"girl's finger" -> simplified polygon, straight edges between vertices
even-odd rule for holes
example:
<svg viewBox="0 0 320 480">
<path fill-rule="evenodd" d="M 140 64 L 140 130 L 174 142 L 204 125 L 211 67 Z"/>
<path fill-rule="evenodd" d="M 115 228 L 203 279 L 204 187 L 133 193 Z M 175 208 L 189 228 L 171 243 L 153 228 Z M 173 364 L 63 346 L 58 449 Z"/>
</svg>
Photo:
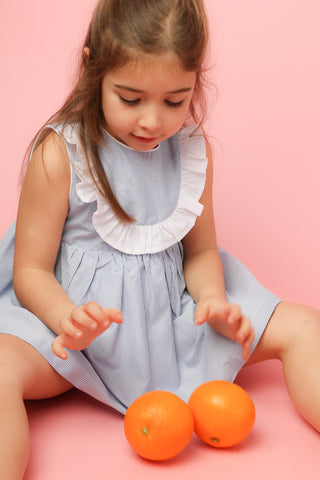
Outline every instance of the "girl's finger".
<svg viewBox="0 0 320 480">
<path fill-rule="evenodd" d="M 254 340 L 255 335 L 249 318 L 245 316 L 243 316 L 241 326 L 236 336 L 236 339 L 238 343 L 242 346 L 242 357 L 247 361 L 250 355 L 252 344 Z"/>
<path fill-rule="evenodd" d="M 236 324 L 234 323 L 238 322 L 242 315 L 240 306 L 239 306 L 235 304 L 230 304 L 230 311 L 228 319 L 228 323 L 231 325 Z"/>
<path fill-rule="evenodd" d="M 119 324 L 123 322 L 123 318 L 122 313 L 120 310 L 116 309 L 103 308 L 103 311 L 110 323 L 113 322 L 114 322 Z"/>
<path fill-rule="evenodd" d="M 249 359 L 251 352 L 252 345 L 254 340 L 254 333 L 252 330 L 248 337 L 244 342 L 242 345 L 242 355 L 243 359 L 247 361 Z"/>
<path fill-rule="evenodd" d="M 209 313 L 209 308 L 207 304 L 202 305 L 204 304 L 199 303 L 197 306 L 195 313 L 195 322 L 197 325 L 201 325 L 205 323 L 207 321 Z"/>
<path fill-rule="evenodd" d="M 71 319 L 64 319 L 60 324 L 60 328 L 63 334 L 75 338 L 80 338 L 82 335 L 82 331 L 75 325 L 69 320 Z"/>
<path fill-rule="evenodd" d="M 97 303 L 92 301 L 93 302 L 89 302 L 82 307 L 88 316 L 98 324 L 106 328 L 113 322 L 122 323 L 123 320 L 121 311 L 117 309 L 113 309 L 102 307 Z"/>
<path fill-rule="evenodd" d="M 52 343 L 52 350 L 55 355 L 60 358 L 64 360 L 67 359 L 68 355 L 67 351 L 64 349 L 62 345 L 63 345 L 62 337 L 61 335 L 57 337 L 56 338 Z"/>
<path fill-rule="evenodd" d="M 241 319 L 241 324 L 236 336 L 237 341 L 242 344 L 247 338 L 251 333 L 253 331 L 250 319 L 246 316 L 243 316 Z"/>
<path fill-rule="evenodd" d="M 106 314 L 104 310 L 97 302 L 91 301 L 89 302 L 88 302 L 82 306 L 82 310 L 93 320 L 98 324 L 103 323 L 106 319 Z"/>
<path fill-rule="evenodd" d="M 72 312 L 71 315 L 72 324 L 73 322 L 78 328 L 84 327 L 93 330 L 97 327 L 97 321 L 90 316 L 86 311 L 81 308 L 76 307 Z"/>
</svg>

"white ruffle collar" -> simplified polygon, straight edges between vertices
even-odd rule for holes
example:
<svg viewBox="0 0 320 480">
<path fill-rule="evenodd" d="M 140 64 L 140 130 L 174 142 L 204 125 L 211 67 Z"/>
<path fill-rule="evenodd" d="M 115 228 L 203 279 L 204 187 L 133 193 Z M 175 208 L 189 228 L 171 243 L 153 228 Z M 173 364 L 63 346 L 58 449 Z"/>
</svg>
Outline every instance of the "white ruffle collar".
<svg viewBox="0 0 320 480">
<path fill-rule="evenodd" d="M 197 127 L 193 125 L 181 129 L 177 134 L 180 151 L 181 179 L 179 196 L 176 207 L 170 216 L 159 223 L 151 225 L 138 225 L 134 223 L 124 223 L 117 218 L 111 207 L 97 190 L 91 177 L 81 144 L 75 126 L 64 126 L 63 135 L 66 141 L 76 146 L 79 161 L 74 165 L 80 181 L 76 186 L 77 195 L 85 203 L 97 202 L 97 208 L 92 218 L 93 225 L 96 231 L 103 240 L 114 248 L 124 253 L 136 255 L 156 253 L 166 249 L 180 241 L 193 227 L 197 218 L 202 213 L 203 207 L 199 202 L 205 183 L 207 162 L 205 141 L 200 129 L 193 133 Z"/>
</svg>

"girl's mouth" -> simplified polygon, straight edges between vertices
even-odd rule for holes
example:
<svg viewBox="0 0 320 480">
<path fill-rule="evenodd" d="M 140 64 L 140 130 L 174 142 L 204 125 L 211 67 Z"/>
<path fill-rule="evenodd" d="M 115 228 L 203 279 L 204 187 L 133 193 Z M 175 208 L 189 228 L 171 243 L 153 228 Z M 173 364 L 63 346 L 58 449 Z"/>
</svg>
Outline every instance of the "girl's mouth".
<svg viewBox="0 0 320 480">
<path fill-rule="evenodd" d="M 153 138 L 147 137 L 143 137 L 137 136 L 133 134 L 132 134 L 134 138 L 138 141 L 142 143 L 147 143 L 145 144 L 153 143 L 157 141 L 158 137 L 151 137 Z"/>
</svg>

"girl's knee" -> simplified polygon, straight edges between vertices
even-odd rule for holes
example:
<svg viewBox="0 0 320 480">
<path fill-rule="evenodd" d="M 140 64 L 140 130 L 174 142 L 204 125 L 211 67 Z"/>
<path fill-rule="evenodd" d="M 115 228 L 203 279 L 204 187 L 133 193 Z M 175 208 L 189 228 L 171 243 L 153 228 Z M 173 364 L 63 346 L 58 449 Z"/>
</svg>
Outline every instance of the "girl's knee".
<svg viewBox="0 0 320 480">
<path fill-rule="evenodd" d="M 280 355 L 295 346 L 305 344 L 306 346 L 309 342 L 313 342 L 315 339 L 320 340 L 320 312 L 311 307 L 303 305 L 283 302 L 276 309 L 270 321 L 270 325 L 274 331 L 274 340 L 277 344 Z"/>
<path fill-rule="evenodd" d="M 0 388 L 10 390 L 14 389 L 23 391 L 22 385 L 24 380 L 24 364 L 23 359 L 19 351 L 20 349 L 20 345 L 19 341 L 10 335 L 2 334 L 0 336 Z"/>
<path fill-rule="evenodd" d="M 320 312 L 313 308 L 308 306 L 297 304 L 292 303 L 288 303 L 282 302 L 277 308 L 275 312 L 276 319 L 280 327 L 285 329 L 288 333 L 293 332 L 295 336 L 298 332 L 300 335 L 309 334 L 310 331 L 318 331 L 320 327 Z"/>
<path fill-rule="evenodd" d="M 72 385 L 63 378 L 52 368 L 41 354 L 29 344 L 18 338 L 10 335 L 0 334 L 0 389 L 5 387 L 18 392 L 26 399 L 35 399 L 46 398 L 57 395 L 72 388 Z"/>
<path fill-rule="evenodd" d="M 297 304 L 282 302 L 276 308 L 268 323 L 267 327 L 249 361 L 248 364 L 256 363 L 260 361 L 271 359 L 282 359 L 286 352 L 302 345 L 308 345 L 315 341 L 320 342 L 320 312 L 311 307 Z"/>
</svg>

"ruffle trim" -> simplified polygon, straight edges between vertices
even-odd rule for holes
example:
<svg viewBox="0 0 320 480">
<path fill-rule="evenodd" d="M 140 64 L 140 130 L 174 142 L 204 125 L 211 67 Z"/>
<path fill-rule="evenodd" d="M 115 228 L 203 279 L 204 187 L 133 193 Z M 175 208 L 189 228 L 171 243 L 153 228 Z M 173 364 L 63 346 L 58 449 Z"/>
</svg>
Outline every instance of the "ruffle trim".
<svg viewBox="0 0 320 480">
<path fill-rule="evenodd" d="M 166 249 L 180 241 L 189 232 L 196 222 L 197 217 L 201 215 L 203 208 L 199 201 L 205 185 L 207 163 L 205 142 L 202 133 L 199 129 L 194 133 L 196 126 L 192 125 L 181 129 L 177 134 L 180 148 L 181 180 L 179 198 L 175 209 L 169 217 L 160 223 L 149 225 L 137 225 L 133 223 L 123 223 L 116 216 L 110 206 L 97 190 L 91 177 L 83 150 L 78 139 L 76 126 L 66 126 L 63 130 L 63 136 L 66 141 L 76 146 L 79 161 L 74 165 L 80 181 L 76 186 L 76 193 L 82 201 L 86 203 L 97 201 L 97 208 L 92 219 L 95 230 L 103 240 L 114 248 L 124 253 L 136 255 L 156 253 Z"/>
</svg>

